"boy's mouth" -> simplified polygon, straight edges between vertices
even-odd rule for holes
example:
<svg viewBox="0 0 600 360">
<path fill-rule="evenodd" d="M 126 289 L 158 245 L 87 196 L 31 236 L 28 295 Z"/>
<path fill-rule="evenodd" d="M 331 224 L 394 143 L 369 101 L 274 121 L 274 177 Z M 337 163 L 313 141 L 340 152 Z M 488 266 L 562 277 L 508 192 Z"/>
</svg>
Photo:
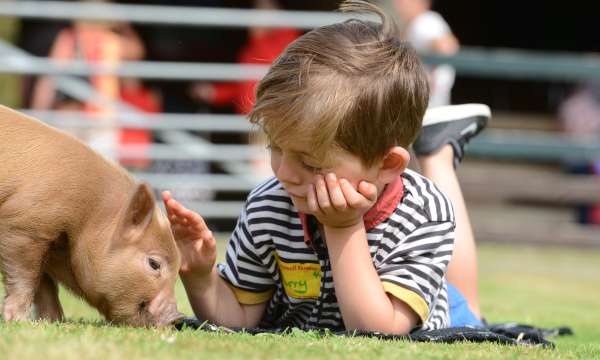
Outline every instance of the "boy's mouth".
<svg viewBox="0 0 600 360">
<path fill-rule="evenodd" d="M 302 193 L 303 192 L 299 189 L 291 189 L 287 187 L 284 184 L 284 188 L 288 195 L 295 198 L 304 198 L 307 196 L 305 195 L 298 195 Z"/>
</svg>

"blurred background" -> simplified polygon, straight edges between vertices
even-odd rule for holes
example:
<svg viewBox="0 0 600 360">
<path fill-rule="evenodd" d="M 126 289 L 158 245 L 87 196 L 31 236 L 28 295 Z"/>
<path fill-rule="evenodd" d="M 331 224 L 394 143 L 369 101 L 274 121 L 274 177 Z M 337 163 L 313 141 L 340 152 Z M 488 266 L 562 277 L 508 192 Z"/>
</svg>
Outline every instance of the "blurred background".
<svg viewBox="0 0 600 360">
<path fill-rule="evenodd" d="M 312 28 L 347 18 L 336 11 L 339 0 L 280 0 L 0 1 L 0 103 L 23 111 L 74 134 L 108 158 L 126 167 L 137 178 L 150 182 L 156 190 L 170 189 L 184 204 L 200 212 L 216 232 L 231 232 L 248 190 L 271 173 L 264 147 L 244 117 L 254 101 L 253 88 L 268 66 L 291 41 Z M 600 58 L 597 54 L 599 43 L 591 3 L 537 5 L 513 1 L 458 1 L 390 0 L 381 4 L 394 14 L 402 29 L 398 36 L 413 43 L 430 69 L 434 94 L 431 105 L 481 102 L 490 105 L 493 115 L 490 127 L 470 143 L 464 163 L 458 169 L 478 242 L 553 244 L 590 248 L 600 248 Z"/>
</svg>

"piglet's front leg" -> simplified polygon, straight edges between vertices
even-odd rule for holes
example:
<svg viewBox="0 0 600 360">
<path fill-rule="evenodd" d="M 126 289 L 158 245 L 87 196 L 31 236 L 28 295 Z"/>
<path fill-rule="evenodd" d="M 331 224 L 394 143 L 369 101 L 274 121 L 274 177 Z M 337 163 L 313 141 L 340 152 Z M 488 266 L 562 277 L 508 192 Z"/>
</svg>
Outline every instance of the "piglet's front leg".
<svg viewBox="0 0 600 360">
<path fill-rule="evenodd" d="M 30 282 L 28 283 L 22 282 L 15 285 L 6 285 L 6 293 L 3 306 L 3 310 L 2 314 L 5 321 L 23 321 L 31 319 L 31 307 L 33 300 L 35 288 L 34 284 Z"/>
<path fill-rule="evenodd" d="M 64 313 L 58 297 L 58 287 L 56 283 L 48 274 L 45 274 L 41 277 L 39 286 L 35 295 L 34 302 L 36 313 L 36 319 L 52 321 L 62 321 L 64 317 Z"/>
</svg>

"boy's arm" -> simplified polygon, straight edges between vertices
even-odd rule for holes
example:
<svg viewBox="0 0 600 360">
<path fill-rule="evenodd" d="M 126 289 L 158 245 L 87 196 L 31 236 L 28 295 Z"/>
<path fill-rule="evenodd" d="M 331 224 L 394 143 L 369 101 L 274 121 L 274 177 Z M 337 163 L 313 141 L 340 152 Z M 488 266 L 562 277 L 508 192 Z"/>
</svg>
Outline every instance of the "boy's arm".
<svg viewBox="0 0 600 360">
<path fill-rule="evenodd" d="M 374 267 L 368 247 L 367 236 L 362 216 L 377 201 L 377 188 L 372 184 L 362 181 L 356 189 L 345 179 L 338 180 L 334 173 L 324 176 L 318 175 L 315 183 L 308 192 L 307 202 L 311 211 L 323 225 L 333 274 L 334 285 L 338 302 L 346 328 L 350 330 L 356 329 L 382 332 L 392 334 L 406 334 L 416 326 L 418 318 L 414 311 L 403 302 L 388 296 Z"/>
<path fill-rule="evenodd" d="M 307 200 L 310 210 L 324 226 L 325 237 L 332 268 L 335 290 L 346 328 L 376 331 L 398 334 L 405 334 L 412 330 L 418 323 L 425 323 L 435 298 L 443 284 L 443 275 L 447 269 L 452 247 L 454 225 L 452 215 L 447 219 L 433 219 L 416 227 L 402 242 L 405 246 L 393 249 L 379 269 L 375 269 L 369 250 L 366 231 L 362 216 L 377 201 L 377 190 L 374 185 L 363 181 L 359 183 L 356 189 L 344 179 L 338 180 L 333 173 L 325 177 L 318 175 L 314 186 L 309 189 Z"/>
<path fill-rule="evenodd" d="M 404 302 L 386 293 L 375 268 L 368 247 L 366 231 L 362 222 L 354 226 L 342 228 L 334 228 L 325 226 L 325 234 L 331 263 L 336 294 L 346 328 L 381 332 L 391 334 L 407 334 L 419 323 L 419 316 Z"/>
<path fill-rule="evenodd" d="M 179 273 L 195 315 L 200 319 L 210 321 L 218 325 L 233 327 L 253 327 L 257 326 L 266 306 L 266 301 L 254 301 L 251 305 L 241 304 L 232 290 L 218 273 L 215 265 L 216 257 L 216 241 L 213 235 L 200 215 L 184 207 L 172 197 L 169 192 L 163 192 L 162 196 L 174 236 L 181 255 L 181 265 Z"/>
<path fill-rule="evenodd" d="M 181 275 L 182 280 L 190 303 L 196 317 L 203 320 L 207 320 L 215 324 L 228 327 L 239 327 L 250 328 L 258 326 L 266 307 L 266 302 L 253 305 L 240 304 L 232 289 L 226 283 L 218 274 L 216 267 L 213 267 L 211 272 L 206 278 L 197 278 L 190 276 Z"/>
</svg>

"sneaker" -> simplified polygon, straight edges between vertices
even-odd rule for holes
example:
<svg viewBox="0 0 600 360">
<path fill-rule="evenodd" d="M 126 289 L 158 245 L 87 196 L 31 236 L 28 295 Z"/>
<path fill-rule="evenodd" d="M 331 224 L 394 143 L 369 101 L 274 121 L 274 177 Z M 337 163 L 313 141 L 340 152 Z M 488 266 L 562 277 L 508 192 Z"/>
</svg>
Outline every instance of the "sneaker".
<svg viewBox="0 0 600 360">
<path fill-rule="evenodd" d="M 446 144 L 452 145 L 454 152 L 454 166 L 458 166 L 464 155 L 464 148 L 467 142 L 485 128 L 491 116 L 490 108 L 486 105 L 482 104 L 464 104 L 462 105 L 453 105 L 436 107 L 427 110 L 424 117 L 421 131 L 413 145 L 413 149 L 417 156 L 422 155 L 429 155 L 438 151 Z"/>
</svg>

